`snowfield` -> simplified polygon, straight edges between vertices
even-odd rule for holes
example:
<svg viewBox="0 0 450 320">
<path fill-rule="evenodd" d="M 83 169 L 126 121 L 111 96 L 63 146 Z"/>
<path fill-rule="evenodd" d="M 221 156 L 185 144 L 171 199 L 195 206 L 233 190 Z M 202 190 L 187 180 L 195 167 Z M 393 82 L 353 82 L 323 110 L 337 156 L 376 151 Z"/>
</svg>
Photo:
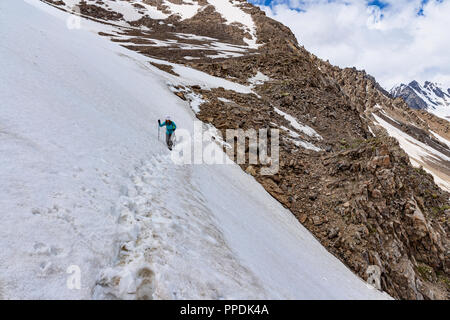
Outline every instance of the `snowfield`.
<svg viewBox="0 0 450 320">
<path fill-rule="evenodd" d="M 157 120 L 170 113 L 179 127 L 192 131 L 195 116 L 188 104 L 174 95 L 166 83 L 177 80 L 144 62 L 145 58 L 93 33 L 107 27 L 83 19 L 81 31 L 66 29 L 67 14 L 37 0 L 21 1 L 0 1 L 0 101 L 0 246 L 0 291 L 2 299 L 249 299 L 389 299 L 389 296 L 370 287 L 321 246 L 305 228 L 252 178 L 235 165 L 205 165 L 185 166 L 175 165 L 162 141 L 158 141 Z M 78 266 L 81 272 L 81 289 L 67 287 L 69 266 Z M 175 71 L 183 76 L 176 81 L 192 82 L 200 73 L 181 66 Z M 236 85 L 237 89 L 251 90 Z"/>
</svg>

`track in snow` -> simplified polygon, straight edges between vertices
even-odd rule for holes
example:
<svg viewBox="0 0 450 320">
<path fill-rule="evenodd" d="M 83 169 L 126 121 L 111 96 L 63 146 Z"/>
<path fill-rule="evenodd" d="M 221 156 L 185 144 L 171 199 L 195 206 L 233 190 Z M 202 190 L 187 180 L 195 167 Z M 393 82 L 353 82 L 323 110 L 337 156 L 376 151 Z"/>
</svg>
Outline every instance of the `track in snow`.
<svg viewBox="0 0 450 320">
<path fill-rule="evenodd" d="M 252 273 L 238 262 L 223 238 L 222 234 L 212 219 L 213 215 L 206 205 L 203 195 L 191 182 L 192 166 L 175 166 L 168 155 L 160 155 L 141 163 L 130 176 L 130 184 L 123 187 L 122 195 L 117 205 L 120 227 L 126 234 L 135 235 L 121 246 L 116 266 L 105 270 L 102 274 L 94 293 L 94 298 L 148 299 L 241 299 L 251 297 L 256 299 L 266 297 L 264 290 Z"/>
</svg>

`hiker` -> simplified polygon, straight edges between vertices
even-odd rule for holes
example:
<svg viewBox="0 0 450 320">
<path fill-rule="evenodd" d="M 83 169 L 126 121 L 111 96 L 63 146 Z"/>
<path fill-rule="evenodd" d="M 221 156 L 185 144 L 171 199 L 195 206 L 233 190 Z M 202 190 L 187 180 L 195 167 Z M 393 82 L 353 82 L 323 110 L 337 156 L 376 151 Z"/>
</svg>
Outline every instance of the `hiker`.
<svg viewBox="0 0 450 320">
<path fill-rule="evenodd" d="M 165 121 L 162 124 L 161 121 L 158 119 L 159 128 L 160 127 L 166 126 L 166 143 L 170 150 L 172 150 L 173 141 L 173 136 L 176 129 L 176 125 L 175 122 L 171 121 L 171 120 L 170 116 L 167 116 Z"/>
</svg>

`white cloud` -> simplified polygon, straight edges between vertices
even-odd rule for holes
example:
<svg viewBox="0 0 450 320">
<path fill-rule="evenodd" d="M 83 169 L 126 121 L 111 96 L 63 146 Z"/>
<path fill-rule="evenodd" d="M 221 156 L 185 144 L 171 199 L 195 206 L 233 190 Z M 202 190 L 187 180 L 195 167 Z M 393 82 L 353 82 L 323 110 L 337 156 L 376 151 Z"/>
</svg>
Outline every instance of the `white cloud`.
<svg viewBox="0 0 450 320">
<path fill-rule="evenodd" d="M 266 14 L 290 27 L 302 46 L 322 58 L 342 67 L 353 66 L 365 70 L 377 78 L 381 85 L 388 89 L 398 83 L 414 80 L 423 81 L 427 80 L 439 82 L 450 88 L 450 0 L 431 0 L 423 6 L 423 17 L 417 14 L 421 6 L 422 0 L 384 0 L 389 5 L 381 9 L 374 6 L 367 6 L 367 1 L 359 0 L 276 0 L 271 7 L 262 7 Z"/>
</svg>

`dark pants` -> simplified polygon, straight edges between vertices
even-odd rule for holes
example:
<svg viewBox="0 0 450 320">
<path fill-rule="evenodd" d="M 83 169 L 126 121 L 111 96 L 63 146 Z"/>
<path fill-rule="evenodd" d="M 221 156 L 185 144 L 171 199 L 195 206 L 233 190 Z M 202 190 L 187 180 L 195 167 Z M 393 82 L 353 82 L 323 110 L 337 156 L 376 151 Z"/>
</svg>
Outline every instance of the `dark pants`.
<svg viewBox="0 0 450 320">
<path fill-rule="evenodd" d="M 173 133 L 170 134 L 166 133 L 166 142 L 168 146 L 168 147 L 172 147 L 173 143 L 172 139 L 173 135 Z"/>
</svg>

